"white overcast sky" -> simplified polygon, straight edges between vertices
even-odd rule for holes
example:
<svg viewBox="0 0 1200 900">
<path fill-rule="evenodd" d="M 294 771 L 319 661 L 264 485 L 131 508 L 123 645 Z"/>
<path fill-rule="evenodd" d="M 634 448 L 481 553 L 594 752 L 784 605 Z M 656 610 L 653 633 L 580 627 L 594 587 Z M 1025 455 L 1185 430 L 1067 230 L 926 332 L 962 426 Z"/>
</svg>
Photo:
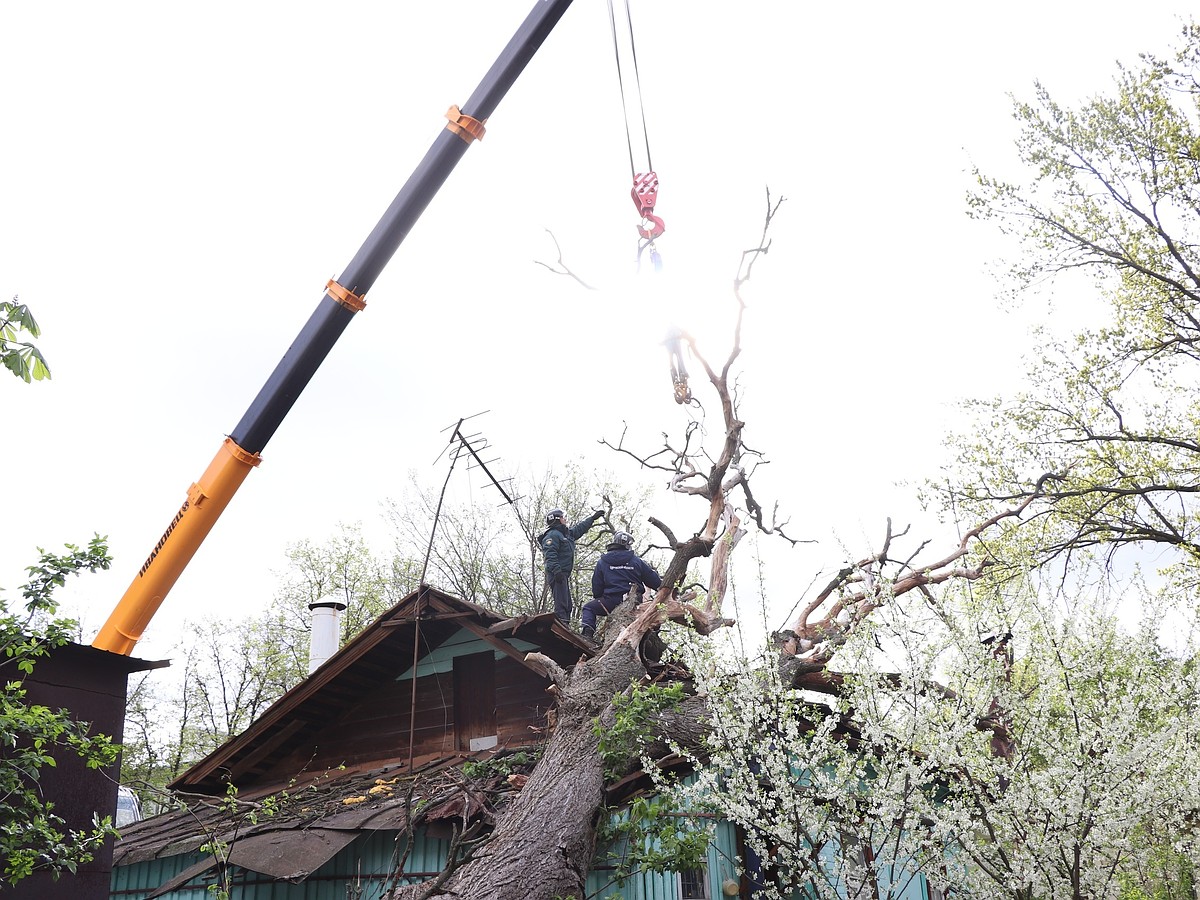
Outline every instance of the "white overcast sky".
<svg viewBox="0 0 1200 900">
<path fill-rule="evenodd" d="M 624 462 L 596 445 L 630 422 L 645 448 L 681 426 L 658 341 L 670 317 L 699 336 L 713 359 L 723 355 L 733 308 L 729 287 L 742 250 L 757 242 L 768 188 L 787 199 L 747 294 L 743 364 L 748 442 L 772 458 L 757 493 L 791 511 L 793 532 L 822 542 L 773 557 L 770 604 L 786 611 L 818 572 L 879 540 L 884 516 L 920 521 L 912 490 L 893 485 L 935 474 L 954 399 L 1004 389 L 1018 379 L 1025 331 L 1045 310 L 1000 311 L 985 267 L 1006 249 L 994 233 L 964 215 L 970 165 L 1013 172 L 1010 92 L 1028 97 L 1036 78 L 1065 100 L 1109 88 L 1118 61 L 1169 48 L 1190 5 L 1180 2 L 857 3 L 632 1 L 652 158 L 661 181 L 663 275 L 637 275 L 629 165 L 605 2 L 576 0 L 412 232 L 171 595 L 135 654 L 169 656 L 185 617 L 250 614 L 268 603 L 290 542 L 328 537 L 342 521 L 378 529 L 380 500 L 401 494 L 410 470 L 436 484 L 445 426 L 475 412 L 505 474 L 575 459 L 621 473 Z M 54 380 L 32 386 L 0 379 L 4 481 L 0 517 L 0 585 L 14 593 L 37 550 L 106 533 L 116 560 L 113 572 L 78 580 L 67 595 L 92 635 L 321 297 L 326 280 L 342 270 L 444 124 L 444 109 L 464 102 L 530 8 L 531 0 L 443 0 L 437 3 L 336 2 L 83 3 L 0 3 L 0 296 L 19 294 L 38 316 Z M 570 266 L 601 290 L 589 293 L 533 264 L 555 257 L 546 229 L 557 235 Z"/>
</svg>

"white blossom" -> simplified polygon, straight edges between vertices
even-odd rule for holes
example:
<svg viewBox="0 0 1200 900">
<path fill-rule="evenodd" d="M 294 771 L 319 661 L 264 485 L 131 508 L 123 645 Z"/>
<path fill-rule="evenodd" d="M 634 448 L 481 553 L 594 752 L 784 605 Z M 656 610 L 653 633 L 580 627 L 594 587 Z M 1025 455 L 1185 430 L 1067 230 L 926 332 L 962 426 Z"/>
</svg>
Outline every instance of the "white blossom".
<svg viewBox="0 0 1200 900">
<path fill-rule="evenodd" d="M 931 600 L 889 604 L 853 630 L 834 659 L 846 685 L 840 695 L 819 697 L 782 682 L 777 658 L 768 653 L 735 665 L 694 645 L 688 660 L 710 702 L 712 730 L 705 753 L 693 757 L 701 777 L 680 793 L 703 797 L 745 830 L 747 846 L 765 865 L 764 897 L 791 898 L 803 887 L 819 898 L 845 898 L 874 879 L 880 900 L 896 898 L 919 877 L 966 892 L 975 900 L 994 898 L 1119 898 L 1125 885 L 1144 884 L 1167 853 L 1183 865 L 1200 863 L 1195 837 L 1200 815 L 1200 686 L 1188 643 L 1178 656 L 1165 653 L 1148 625 L 1128 631 L 1093 602 L 1076 602 L 1067 613 L 1029 587 L 1009 585 L 990 600 L 964 592 Z M 979 641 L 980 624 L 999 624 L 990 643 Z"/>
</svg>

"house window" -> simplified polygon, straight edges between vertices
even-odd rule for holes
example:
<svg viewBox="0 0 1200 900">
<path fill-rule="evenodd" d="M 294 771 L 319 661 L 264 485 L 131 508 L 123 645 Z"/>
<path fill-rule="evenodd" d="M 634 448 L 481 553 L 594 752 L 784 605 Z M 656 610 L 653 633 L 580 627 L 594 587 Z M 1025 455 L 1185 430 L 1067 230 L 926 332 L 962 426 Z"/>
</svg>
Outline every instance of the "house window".
<svg viewBox="0 0 1200 900">
<path fill-rule="evenodd" d="M 453 661 L 454 691 L 454 714 L 458 749 L 468 751 L 491 749 L 498 743 L 496 712 L 495 677 L 495 660 L 492 651 L 458 656 Z"/>
<path fill-rule="evenodd" d="M 680 893 L 680 900 L 708 900 L 709 896 L 708 889 L 707 868 L 702 866 L 698 868 L 684 870 L 679 873 Z"/>
</svg>

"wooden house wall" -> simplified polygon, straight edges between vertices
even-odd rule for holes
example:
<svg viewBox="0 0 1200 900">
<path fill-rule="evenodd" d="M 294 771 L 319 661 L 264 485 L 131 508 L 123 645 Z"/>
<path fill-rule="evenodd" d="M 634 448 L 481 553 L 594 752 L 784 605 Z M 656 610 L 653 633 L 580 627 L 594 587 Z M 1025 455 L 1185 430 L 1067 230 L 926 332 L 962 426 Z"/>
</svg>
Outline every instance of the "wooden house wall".
<svg viewBox="0 0 1200 900">
<path fill-rule="evenodd" d="M 506 657 L 497 661 L 496 676 L 496 695 L 498 735 L 500 746 L 517 746 L 541 742 L 541 735 L 538 729 L 545 727 L 547 711 L 552 707 L 552 700 L 546 689 L 549 685 L 549 680 L 533 672 L 512 658 Z"/>
<path fill-rule="evenodd" d="M 358 767 L 406 760 L 411 737 L 413 758 L 453 754 L 460 749 L 455 723 L 455 660 L 488 652 L 494 661 L 493 682 L 497 742 L 500 747 L 521 746 L 536 742 L 551 700 L 545 691 L 548 682 L 505 653 L 497 650 L 465 631 L 459 639 L 448 641 L 423 658 L 417 668 L 415 722 L 412 718 L 414 680 L 409 666 L 393 680 L 385 681 L 365 695 L 303 745 L 296 745 L 276 771 L 289 777 L 301 771 L 319 772 L 343 766 Z"/>
</svg>

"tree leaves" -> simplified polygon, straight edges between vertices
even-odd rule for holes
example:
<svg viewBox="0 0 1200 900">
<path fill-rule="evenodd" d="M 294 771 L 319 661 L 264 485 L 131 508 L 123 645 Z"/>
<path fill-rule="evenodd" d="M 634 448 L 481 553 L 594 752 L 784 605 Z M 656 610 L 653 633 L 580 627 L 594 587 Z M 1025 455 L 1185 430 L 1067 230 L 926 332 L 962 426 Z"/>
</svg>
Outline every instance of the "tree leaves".
<svg viewBox="0 0 1200 900">
<path fill-rule="evenodd" d="M 17 303 L 18 299 L 15 295 L 12 301 L 0 301 L 0 362 L 12 373 L 27 383 L 50 379 L 50 370 L 40 351 L 34 344 L 16 339 L 22 331 L 33 337 L 39 337 L 41 333 L 39 326 L 26 305 Z"/>
<path fill-rule="evenodd" d="M 1113 90 L 1068 109 L 1037 84 L 1032 101 L 1013 104 L 1021 131 L 1016 147 L 1031 176 L 1025 184 L 1007 183 L 977 172 L 978 188 L 970 199 L 973 215 L 993 221 L 1020 241 L 1021 254 L 1010 271 L 1014 293 L 1054 284 L 1087 293 L 1093 322 L 1063 340 L 1039 333 L 1024 391 L 1010 398 L 966 404 L 974 429 L 950 439 L 957 457 L 943 484 L 933 487 L 949 515 L 985 518 L 998 505 L 1029 497 L 1040 478 L 1053 474 L 1024 528 L 1010 530 L 989 549 L 1011 562 L 1068 561 L 1077 554 L 1099 551 L 1111 562 L 1121 548 L 1137 545 L 1176 548 L 1167 558 L 1184 584 L 1200 581 L 1200 519 L 1194 498 L 1200 493 L 1200 216 L 1200 127 L 1195 90 L 1200 30 L 1185 28 L 1182 48 L 1170 62 L 1146 56 L 1139 67 L 1120 68 Z"/>
<path fill-rule="evenodd" d="M 74 573 L 107 569 L 110 561 L 104 539 L 96 535 L 84 549 L 68 544 L 63 555 L 40 550 L 39 563 L 26 568 L 30 579 L 21 589 L 24 613 L 14 613 L 0 593 L 0 669 L 11 665 L 16 671 L 0 690 L 0 857 L 5 863 L 0 875 L 0 887 L 16 883 L 36 870 L 75 872 L 80 864 L 88 862 L 114 832 L 109 819 L 95 820 L 90 830 L 74 831 L 54 812 L 53 804 L 42 800 L 39 786 L 42 770 L 57 767 L 57 756 L 68 752 L 82 758 L 88 768 L 97 769 L 115 764 L 119 749 L 107 736 L 90 733 L 90 724 L 76 720 L 68 712 L 28 703 L 21 680 L 34 671 L 38 659 L 67 642 L 77 626 L 73 620 L 58 618 L 54 592 Z"/>
</svg>

